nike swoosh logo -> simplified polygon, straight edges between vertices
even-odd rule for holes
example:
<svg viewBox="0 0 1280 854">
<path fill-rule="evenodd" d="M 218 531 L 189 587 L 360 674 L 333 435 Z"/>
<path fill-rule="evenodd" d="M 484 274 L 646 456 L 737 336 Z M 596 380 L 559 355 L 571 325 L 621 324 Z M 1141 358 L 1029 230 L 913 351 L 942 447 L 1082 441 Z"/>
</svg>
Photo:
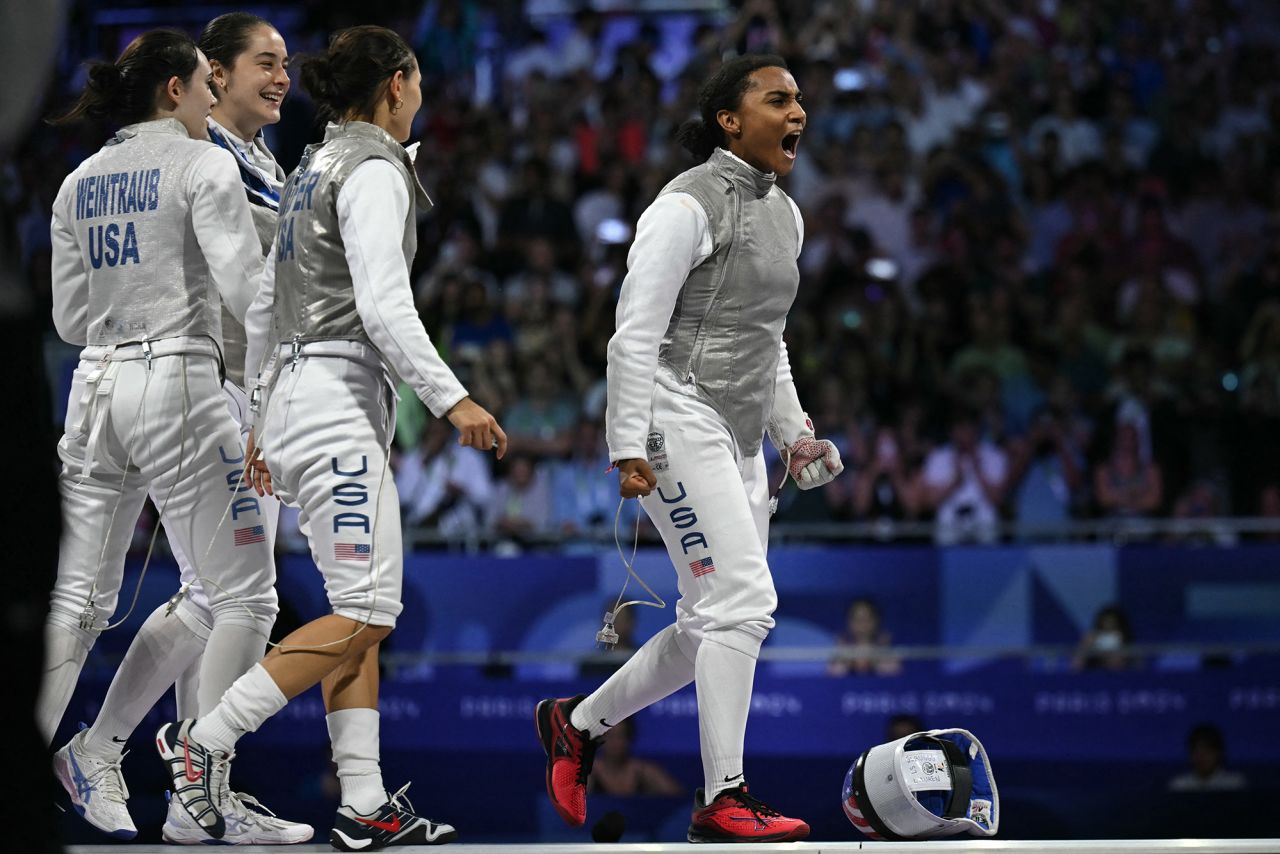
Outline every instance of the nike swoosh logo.
<svg viewBox="0 0 1280 854">
<path fill-rule="evenodd" d="M 125 744 L 128 740 L 125 738 L 113 737 L 110 738 L 114 742 L 120 744 Z"/>
<path fill-rule="evenodd" d="M 599 719 L 601 725 L 610 728 L 615 725 L 608 723 L 603 717 Z"/>
<path fill-rule="evenodd" d="M 730 782 L 736 779 L 743 777 L 743 772 L 739 772 L 738 774 L 731 776 L 724 776 L 724 782 Z"/>
<path fill-rule="evenodd" d="M 195 771 L 192 764 L 187 740 L 184 736 L 183 742 L 186 779 L 191 782 L 197 782 L 201 780 L 204 775 L 204 770 Z"/>
<path fill-rule="evenodd" d="M 355 821 L 366 825 L 392 833 L 396 833 L 400 830 L 401 824 L 398 814 L 391 822 L 386 822 L 363 818 L 356 816 Z"/>
</svg>

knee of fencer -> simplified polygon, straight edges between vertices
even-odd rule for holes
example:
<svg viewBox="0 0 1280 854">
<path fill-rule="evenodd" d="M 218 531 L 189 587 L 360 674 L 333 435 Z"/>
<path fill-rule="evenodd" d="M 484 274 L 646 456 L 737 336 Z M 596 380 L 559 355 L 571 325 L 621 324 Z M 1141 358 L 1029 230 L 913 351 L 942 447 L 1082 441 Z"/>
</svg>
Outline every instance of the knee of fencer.
<svg viewBox="0 0 1280 854">
<path fill-rule="evenodd" d="M 95 619 L 92 627 L 86 629 L 81 623 L 83 611 L 74 612 L 56 603 L 51 605 L 46 622 L 48 626 L 57 628 L 65 631 L 77 638 L 86 649 L 91 649 L 95 643 L 110 615 L 102 612 L 100 608 L 95 611 Z"/>
<path fill-rule="evenodd" d="M 211 604 L 210 611 L 214 625 L 223 624 L 246 626 L 269 636 L 279 610 L 274 588 L 269 595 L 262 594 L 246 597 L 226 598 Z"/>
<path fill-rule="evenodd" d="M 175 614 L 190 631 L 202 640 L 207 642 L 212 629 L 213 618 L 209 610 L 194 603 L 189 599 L 182 599 L 175 610 Z"/>
<path fill-rule="evenodd" d="M 743 653 L 753 658 L 758 658 L 760 649 L 772 624 L 771 619 L 766 625 L 764 621 L 750 621 L 733 626 L 709 630 L 704 633 L 703 642 L 716 643 Z"/>
</svg>

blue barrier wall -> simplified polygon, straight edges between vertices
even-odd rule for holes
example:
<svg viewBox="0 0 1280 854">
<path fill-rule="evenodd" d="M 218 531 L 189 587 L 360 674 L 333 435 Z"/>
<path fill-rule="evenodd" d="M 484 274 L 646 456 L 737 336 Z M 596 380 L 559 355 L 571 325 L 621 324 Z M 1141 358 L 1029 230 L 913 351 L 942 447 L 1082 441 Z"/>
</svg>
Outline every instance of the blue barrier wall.
<svg viewBox="0 0 1280 854">
<path fill-rule="evenodd" d="M 1280 746 L 1272 734 L 1280 720 L 1280 663 L 1273 657 L 1239 657 L 1224 668 L 1202 669 L 1197 659 L 1166 658 L 1131 672 L 1071 672 L 1061 660 L 909 662 L 897 677 L 827 677 L 824 663 L 762 662 L 748 735 L 748 774 L 759 793 L 813 823 L 816 838 L 855 838 L 837 803 L 844 769 L 861 750 L 882 740 L 887 717 L 900 711 L 918 714 L 929 726 L 964 726 L 979 734 L 991 756 L 1006 806 L 1002 836 L 1028 838 L 1202 834 L 1263 836 Z M 1139 642 L 1280 640 L 1280 548 L 1070 547 L 775 549 L 770 556 L 781 601 L 771 646 L 827 644 L 840 627 L 850 597 L 874 596 L 897 643 L 963 645 L 1073 644 L 1101 605 L 1118 601 L 1129 613 Z M 531 712 L 538 699 L 589 690 L 600 680 L 579 678 L 572 664 L 537 664 L 499 672 L 448 666 L 410 667 L 383 684 L 383 751 L 389 786 L 412 778 L 419 807 L 459 824 L 468 840 L 560 839 L 586 841 L 587 831 L 566 832 L 543 804 L 541 752 L 532 735 Z M 416 554 L 406 562 L 405 613 L 388 647 L 395 651 L 589 650 L 606 601 L 615 597 L 624 573 L 615 553 L 499 559 Z M 241 744 L 236 786 L 260 794 L 274 809 L 327 826 L 335 803 L 319 692 L 311 691 Z M 639 715 L 635 752 L 659 760 L 690 790 L 699 784 L 695 696 L 688 688 Z M 1185 733 L 1201 720 L 1217 723 L 1226 735 L 1230 764 L 1249 775 L 1254 785 L 1243 794 L 1192 797 L 1167 794 L 1164 783 L 1185 766 Z M 155 565 L 143 585 L 137 611 L 123 628 L 103 636 L 62 730 L 93 717 L 113 665 L 137 624 L 176 587 L 172 567 Z M 125 764 L 135 814 L 146 835 L 163 820 L 163 776 L 146 738 L 173 710 L 169 702 L 146 721 Z M 679 839 L 689 810 L 685 800 L 603 800 L 591 807 L 596 817 L 612 805 L 628 816 L 628 839 Z M 308 559 L 290 556 L 280 566 L 281 594 L 295 620 L 324 611 L 323 589 Z M 670 602 L 675 579 L 662 552 L 641 552 L 636 569 Z M 638 610 L 640 640 L 671 620 L 669 608 Z M 127 602 L 137 572 L 132 568 L 121 599 Z"/>
</svg>

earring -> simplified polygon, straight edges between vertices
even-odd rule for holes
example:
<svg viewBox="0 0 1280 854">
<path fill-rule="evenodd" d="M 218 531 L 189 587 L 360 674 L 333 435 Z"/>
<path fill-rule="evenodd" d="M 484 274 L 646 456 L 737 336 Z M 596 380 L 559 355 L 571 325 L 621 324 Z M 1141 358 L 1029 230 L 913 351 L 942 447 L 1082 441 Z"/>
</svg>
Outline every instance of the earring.
<svg viewBox="0 0 1280 854">
<path fill-rule="evenodd" d="M 404 103 L 403 98 L 395 102 L 391 109 L 391 114 L 396 114 L 403 107 Z"/>
</svg>

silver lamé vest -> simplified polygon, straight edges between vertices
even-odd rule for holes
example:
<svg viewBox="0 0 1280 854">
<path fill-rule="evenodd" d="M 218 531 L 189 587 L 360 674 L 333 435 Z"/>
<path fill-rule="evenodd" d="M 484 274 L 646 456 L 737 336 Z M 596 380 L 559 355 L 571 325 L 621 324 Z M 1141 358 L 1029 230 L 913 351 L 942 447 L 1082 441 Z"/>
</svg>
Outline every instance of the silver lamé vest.
<svg viewBox="0 0 1280 854">
<path fill-rule="evenodd" d="M 191 225 L 188 172 L 195 158 L 210 151 L 208 142 L 192 139 L 177 119 L 163 119 L 126 126 L 69 177 L 74 183 L 73 227 L 88 275 L 87 344 L 110 345 L 183 336 L 209 336 L 220 342 L 219 295 Z"/>
<path fill-rule="evenodd" d="M 337 200 L 344 183 L 358 166 L 371 159 L 382 159 L 397 165 L 404 179 L 411 201 L 406 215 L 401 243 L 406 265 L 411 265 L 416 248 L 416 210 L 429 208 L 430 201 L 418 181 L 407 153 L 395 139 L 378 127 L 361 121 L 328 126 L 323 143 L 307 147 L 297 169 L 289 177 L 282 193 L 275 244 L 274 334 L 280 343 L 326 339 L 368 340 L 357 311 L 353 286 L 339 229 Z"/>
<path fill-rule="evenodd" d="M 687 275 L 659 352 L 660 363 L 720 412 L 745 458 L 758 453 L 774 399 L 780 338 L 799 283 L 797 260 L 799 236 L 790 200 L 774 183 L 774 175 L 762 173 L 718 148 L 707 162 L 678 176 L 661 191 L 691 194 L 705 211 L 713 243 L 713 253 Z"/>
</svg>

